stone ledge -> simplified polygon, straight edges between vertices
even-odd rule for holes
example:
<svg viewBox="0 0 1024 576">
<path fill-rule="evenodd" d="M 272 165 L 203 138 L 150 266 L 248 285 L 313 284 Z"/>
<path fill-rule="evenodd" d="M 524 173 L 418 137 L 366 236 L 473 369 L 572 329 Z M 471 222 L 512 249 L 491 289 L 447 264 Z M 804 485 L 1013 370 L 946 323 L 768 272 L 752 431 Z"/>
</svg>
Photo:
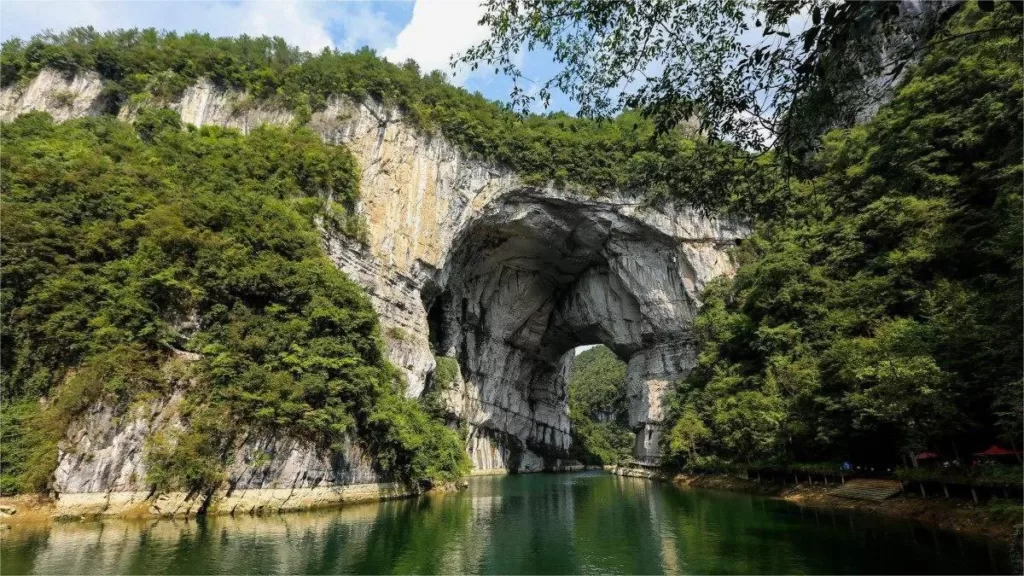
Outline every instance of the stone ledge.
<svg viewBox="0 0 1024 576">
<path fill-rule="evenodd" d="M 619 466 L 613 466 L 605 468 L 612 474 L 625 477 L 640 478 L 655 480 L 667 480 L 666 476 L 661 472 L 657 470 L 653 470 L 635 467 Z"/>
<path fill-rule="evenodd" d="M 119 492 L 62 494 L 54 503 L 53 518 L 91 516 L 143 517 L 192 516 L 199 514 L 260 514 L 307 510 L 340 506 L 348 504 L 404 498 L 416 493 L 399 483 L 374 483 L 311 488 L 273 489 L 218 490 L 209 496 L 182 492 L 174 492 L 154 495 L 146 491 L 125 491 Z"/>
</svg>

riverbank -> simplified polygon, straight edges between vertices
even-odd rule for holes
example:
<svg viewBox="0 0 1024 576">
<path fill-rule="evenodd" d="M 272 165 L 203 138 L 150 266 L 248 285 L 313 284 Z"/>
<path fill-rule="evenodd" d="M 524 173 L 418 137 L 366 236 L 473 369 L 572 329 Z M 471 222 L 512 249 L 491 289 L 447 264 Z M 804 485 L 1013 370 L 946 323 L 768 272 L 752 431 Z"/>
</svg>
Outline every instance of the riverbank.
<svg viewBox="0 0 1024 576">
<path fill-rule="evenodd" d="M 55 499 L 39 494 L 0 497 L 0 524 L 45 522 L 52 520 L 73 520 L 108 517 L 129 518 L 193 517 L 199 515 L 257 515 L 339 508 L 347 505 L 376 502 L 412 497 L 422 492 L 398 483 L 374 483 L 312 488 L 273 488 L 242 490 L 218 490 L 209 494 L 178 492 L 155 494 L 145 491 L 64 494 Z M 533 471 L 528 473 L 563 473 L 602 469 L 600 466 L 576 465 L 564 465 L 554 469 Z M 431 492 L 452 492 L 463 488 L 465 483 L 434 485 Z M 471 476 L 493 476 L 510 474 L 504 469 L 474 471 Z"/>
<path fill-rule="evenodd" d="M 353 504 L 375 502 L 411 497 L 418 493 L 400 484 L 382 483 L 298 489 L 221 490 L 207 496 L 181 492 L 156 495 L 145 492 L 126 492 L 66 494 L 54 500 L 42 495 L 26 495 L 0 498 L 0 524 L 19 524 L 108 517 L 133 518 L 187 517 L 199 515 L 256 515 L 338 508 Z M 797 486 L 763 483 L 725 474 L 680 474 L 670 477 L 656 469 L 605 466 L 604 470 L 620 476 L 669 481 L 681 488 L 696 488 L 747 493 L 780 499 L 805 507 L 851 510 L 916 521 L 929 526 L 966 534 L 980 535 L 1008 541 L 1012 538 L 1014 526 L 1021 522 L 1021 503 L 998 499 L 981 504 L 959 499 L 922 499 L 914 493 L 905 494 L 880 502 L 847 499 L 830 494 L 838 487 L 803 484 Z M 572 472 L 600 468 L 587 465 L 556 472 Z M 461 486 L 437 486 L 434 491 L 455 491 Z"/>
<path fill-rule="evenodd" d="M 105 517 L 134 518 L 191 517 L 201 514 L 212 515 L 255 515 L 312 510 L 410 497 L 418 493 L 399 483 L 375 483 L 311 488 L 275 488 L 240 490 L 219 490 L 205 494 L 174 492 L 158 494 L 142 491 L 64 494 L 55 499 L 40 495 L 24 495 L 0 498 L 0 523 L 29 523 L 53 520 L 76 520 Z M 455 485 L 434 488 L 440 491 L 458 489 Z"/>
<path fill-rule="evenodd" d="M 503 476 L 513 474 L 559 473 L 568 473 L 595 470 L 610 469 L 606 466 L 581 464 L 560 464 L 553 467 L 548 467 L 540 469 L 528 470 L 523 470 L 512 472 L 505 468 L 479 469 L 474 469 L 469 473 L 469 477 L 484 476 Z"/>
<path fill-rule="evenodd" d="M 762 483 L 726 474 L 680 474 L 670 477 L 659 470 L 621 467 L 608 467 L 609 472 L 622 476 L 670 481 L 680 488 L 695 488 L 747 493 L 784 500 L 804 507 L 860 511 L 866 513 L 911 520 L 933 527 L 965 534 L 977 535 L 1009 541 L 1013 538 L 1015 525 L 1022 522 L 1022 503 L 999 499 L 979 504 L 957 498 L 943 499 L 922 499 L 915 493 L 905 493 L 881 502 L 848 499 L 833 495 L 838 485 L 831 486 L 802 484 L 797 486 Z"/>
<path fill-rule="evenodd" d="M 183 519 L 129 520 L 114 518 L 15 526 L 0 535 L 0 574 L 116 574 L 139 573 L 190 574 L 264 574 L 272 572 L 303 574 L 522 574 L 555 573 L 664 574 L 912 573 L 1011 574 L 1007 547 L 1000 541 L 936 532 L 935 537 L 906 522 L 880 522 L 867 518 L 841 523 L 841 513 L 800 513 L 787 503 L 769 498 L 751 500 L 710 490 L 681 490 L 666 482 L 646 482 L 593 472 L 578 474 L 528 474 L 470 478 L 467 491 L 317 511 L 258 515 L 222 515 Z"/>
<path fill-rule="evenodd" d="M 1022 503 L 999 499 L 979 504 L 956 498 L 943 498 L 923 499 L 915 493 L 905 493 L 880 502 L 843 498 L 832 494 L 839 486 L 810 485 L 806 484 L 784 486 L 776 484 L 760 484 L 751 480 L 728 475 L 678 474 L 671 479 L 674 484 L 683 488 L 698 488 L 733 491 L 778 498 L 805 507 L 860 511 L 866 513 L 910 520 L 934 527 L 959 533 L 979 535 L 1007 541 L 1012 539 L 1015 525 L 1022 521 Z"/>
</svg>

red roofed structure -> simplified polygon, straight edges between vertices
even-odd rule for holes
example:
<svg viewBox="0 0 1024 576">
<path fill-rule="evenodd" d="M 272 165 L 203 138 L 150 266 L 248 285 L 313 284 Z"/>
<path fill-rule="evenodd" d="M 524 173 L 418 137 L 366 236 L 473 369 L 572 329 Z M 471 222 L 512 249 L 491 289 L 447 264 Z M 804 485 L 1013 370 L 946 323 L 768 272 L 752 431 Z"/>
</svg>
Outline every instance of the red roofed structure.
<svg viewBox="0 0 1024 576">
<path fill-rule="evenodd" d="M 998 446 L 994 444 L 982 452 L 978 452 L 973 455 L 978 456 L 1010 456 L 1014 455 L 1021 454 L 1021 452 L 1015 452 Z"/>
</svg>

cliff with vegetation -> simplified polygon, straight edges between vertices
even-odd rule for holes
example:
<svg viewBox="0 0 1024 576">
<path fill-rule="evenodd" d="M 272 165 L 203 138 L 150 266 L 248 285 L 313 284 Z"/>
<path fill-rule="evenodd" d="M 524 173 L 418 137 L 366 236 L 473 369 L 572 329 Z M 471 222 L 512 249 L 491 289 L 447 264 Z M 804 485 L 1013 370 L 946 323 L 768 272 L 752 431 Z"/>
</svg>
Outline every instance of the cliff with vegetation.
<svg viewBox="0 0 1024 576">
<path fill-rule="evenodd" d="M 3 43 L 0 102 L 3 131 L 3 425 L 2 492 L 50 491 L 74 510 L 162 513 L 301 508 L 405 493 L 452 482 L 467 473 L 559 468 L 573 459 L 605 462 L 627 458 L 694 469 L 843 461 L 893 463 L 927 449 L 951 457 L 1021 435 L 1021 113 L 1020 17 L 1010 5 L 957 11 L 948 37 L 921 46 L 920 56 L 901 72 L 892 99 L 866 124 L 828 133 L 815 154 L 751 156 L 729 144 L 710 141 L 679 121 L 663 132 L 635 111 L 601 123 L 558 115 L 519 117 L 410 64 L 392 65 L 369 52 L 305 54 L 277 39 L 80 30 Z M 579 344 L 601 343 L 607 382 L 578 387 L 565 355 Z M 815 149 L 815 140 L 786 151 Z"/>
<path fill-rule="evenodd" d="M 747 232 L 736 220 L 711 218 L 683 204 L 698 175 L 716 178 L 724 195 L 740 177 L 698 171 L 714 146 L 673 137 L 657 139 L 629 119 L 606 126 L 560 117 L 517 121 L 498 107 L 406 67 L 390 65 L 369 53 L 304 55 L 268 39 L 211 40 L 207 37 L 73 31 L 65 35 L 5 44 L 0 112 L 4 125 L 4 396 L 4 492 L 50 490 L 75 510 L 114 512 L 142 509 L 155 513 L 302 508 L 378 494 L 397 494 L 454 479 L 471 469 L 535 470 L 562 465 L 569 448 L 568 400 L 559 359 L 576 343 L 599 339 L 631 362 L 633 430 L 646 431 L 647 449 L 656 451 L 664 383 L 687 372 L 692 346 L 680 348 L 708 280 L 733 268 L 724 250 Z M 695 174 L 680 187 L 650 187 L 651 195 L 676 196 L 681 203 L 650 207 L 647 198 L 617 191 L 641 186 L 654 170 Z"/>
</svg>

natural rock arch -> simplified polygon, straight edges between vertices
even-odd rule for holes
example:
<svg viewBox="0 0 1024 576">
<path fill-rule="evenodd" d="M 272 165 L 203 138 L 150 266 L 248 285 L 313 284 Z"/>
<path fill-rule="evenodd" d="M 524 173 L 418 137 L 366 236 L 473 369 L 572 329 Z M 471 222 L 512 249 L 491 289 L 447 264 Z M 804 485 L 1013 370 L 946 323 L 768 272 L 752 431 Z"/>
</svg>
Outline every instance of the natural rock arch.
<svg viewBox="0 0 1024 576">
<path fill-rule="evenodd" d="M 603 343 L 628 363 L 629 424 L 637 434 L 634 456 L 641 461 L 657 458 L 663 394 L 668 384 L 692 370 L 696 357 L 691 329 L 703 284 L 713 275 L 728 272 L 729 264 L 723 250 L 740 236 L 740 226 L 728 226 L 690 213 L 644 208 L 631 199 L 595 199 L 523 187 L 496 198 L 462 228 L 442 269 L 424 292 L 435 350 L 459 360 L 463 378 L 457 392 L 446 395 L 450 409 L 471 426 L 469 449 L 475 468 L 535 469 L 557 465 L 570 446 L 567 388 L 568 352 L 580 344 Z"/>
</svg>

